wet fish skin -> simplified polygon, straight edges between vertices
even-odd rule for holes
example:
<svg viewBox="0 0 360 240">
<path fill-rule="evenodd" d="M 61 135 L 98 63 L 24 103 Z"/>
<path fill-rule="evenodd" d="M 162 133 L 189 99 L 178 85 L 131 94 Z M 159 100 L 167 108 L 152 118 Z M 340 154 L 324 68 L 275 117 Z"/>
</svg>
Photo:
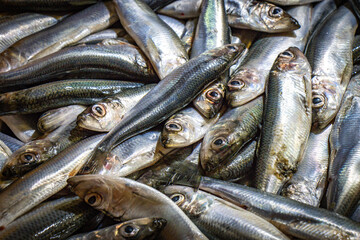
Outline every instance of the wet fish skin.
<svg viewBox="0 0 360 240">
<path fill-rule="evenodd" d="M 121 120 L 124 116 L 124 114 L 128 111 L 144 96 L 156 85 L 154 84 L 148 84 L 141 87 L 128 89 L 124 89 L 122 92 L 105 99 L 87 108 L 83 113 L 79 115 L 77 121 L 77 125 L 82 128 L 94 131 L 101 132 L 107 132 L 113 129 Z"/>
<path fill-rule="evenodd" d="M 5 134 L 1 132 L 0 133 L 0 140 L 4 142 L 9 148 L 11 152 L 13 152 L 20 148 L 24 143 L 15 138 L 12 137 Z"/>
<path fill-rule="evenodd" d="M 179 38 L 181 38 L 185 30 L 185 24 L 181 21 L 177 19 L 165 15 L 159 14 L 157 14 L 159 18 L 165 22 L 176 34 Z"/>
<path fill-rule="evenodd" d="M 17 219 L 2 231 L 0 231 L 0 239 L 5 240 L 11 240 L 34 239 L 43 240 L 52 238 L 61 239 L 67 238 L 83 226 L 99 213 L 99 212 L 93 209 L 83 202 L 79 197 L 75 196 L 76 197 L 68 197 L 46 202 L 38 206 L 33 210 Z"/>
<path fill-rule="evenodd" d="M 110 28 L 112 29 L 108 29 L 97 32 L 90 35 L 73 44 L 73 45 L 86 44 L 96 44 L 106 39 L 115 39 L 126 34 L 125 30 L 122 28 Z"/>
<path fill-rule="evenodd" d="M 69 123 L 69 118 L 71 122 L 72 120 L 71 116 L 75 115 L 77 116 L 78 115 L 86 109 L 86 107 L 82 105 L 70 105 L 68 106 L 50 110 L 46 112 L 41 115 L 38 121 L 37 126 L 40 131 L 44 133 L 53 131 L 61 126 Z"/>
<path fill-rule="evenodd" d="M 168 186 L 164 189 L 164 193 L 178 205 L 189 217 L 209 238 L 214 239 L 265 239 L 289 239 L 275 227 L 265 220 L 233 204 L 222 199 L 200 190 L 194 190 L 193 188 L 174 185 L 172 186 Z"/>
<path fill-rule="evenodd" d="M 85 7 L 92 4 L 94 4 L 99 1 L 97 0 L 57 0 L 53 1 L 45 0 L 25 0 L 27 1 L 21 0 L 0 0 L 0 5 L 5 9 L 10 9 L 14 10 L 14 9 L 18 10 L 19 9 L 29 11 L 62 11 L 77 10 Z"/>
<path fill-rule="evenodd" d="M 222 114 L 223 113 L 219 113 L 211 119 L 206 118 L 201 114 L 193 107 L 187 107 L 170 117 L 166 122 L 162 131 L 161 137 L 161 141 L 163 145 L 167 148 L 176 147 L 176 148 L 188 146 L 202 139 L 211 126 L 217 122 Z"/>
<path fill-rule="evenodd" d="M 2 53 L 0 55 L 0 72 L 5 72 L 27 64 L 29 61 L 46 56 L 55 52 L 66 46 L 78 41 L 94 32 L 102 30 L 110 26 L 118 20 L 114 9 L 112 3 L 106 3 L 100 2 L 85 9 L 66 18 L 58 24 L 23 39 L 19 41 Z"/>
<path fill-rule="evenodd" d="M 160 234 L 160 238 L 185 239 L 207 239 L 183 212 L 165 195 L 150 187 L 132 180 L 124 178 L 117 178 L 109 176 L 95 175 L 83 175 L 73 177 L 68 180 L 73 192 L 83 199 L 91 206 L 98 210 L 102 211 L 116 219 L 126 220 L 150 216 L 163 218 L 167 220 L 166 226 Z"/>
<path fill-rule="evenodd" d="M 326 183 L 329 161 L 329 155 L 330 151 L 329 146 L 329 137 L 332 126 L 330 123 L 323 131 L 317 132 L 311 132 L 305 149 L 303 158 L 299 164 L 297 171 L 289 181 L 284 186 L 281 192 L 281 195 L 319 208 L 319 206 L 326 189 Z"/>
<path fill-rule="evenodd" d="M 243 179 L 248 176 L 253 168 L 254 164 L 255 153 L 257 142 L 254 140 L 249 143 L 242 148 L 229 162 L 220 166 L 213 172 L 206 172 L 206 176 L 222 180 L 233 181 L 237 181 Z"/>
<path fill-rule="evenodd" d="M 301 28 L 292 32 L 277 34 L 268 34 L 263 36 L 252 45 L 240 66 L 232 75 L 227 84 L 227 89 L 228 91 L 226 96 L 228 104 L 233 107 L 240 106 L 250 101 L 265 92 L 265 84 L 268 78 L 271 67 L 279 54 L 290 47 L 296 47 L 302 50 L 304 50 L 309 34 L 310 20 L 307 16 L 311 15 L 312 6 L 308 5 L 304 5 L 291 8 L 287 11 L 300 22 Z"/>
<path fill-rule="evenodd" d="M 79 174 L 89 174 L 87 173 L 95 174 L 108 175 L 116 177 L 124 177 L 145 168 L 153 165 L 159 161 L 165 156 L 177 150 L 176 149 L 168 148 L 164 148 L 159 140 L 160 136 L 160 129 L 154 129 L 135 136 L 121 143 L 111 150 L 107 158 L 103 160 L 101 159 L 92 159 L 88 160 Z M 88 170 L 91 169 L 91 172 Z"/>
<path fill-rule="evenodd" d="M 0 141 L 0 172 L 5 165 L 9 157 L 12 153 L 12 152 L 6 144 L 1 140 Z"/>
<path fill-rule="evenodd" d="M 322 0 L 271 0 L 267 1 L 278 5 L 285 6 L 302 5 L 311 3 L 315 3 L 320 1 L 324 1 Z"/>
<path fill-rule="evenodd" d="M 106 158 L 108 153 L 113 147 L 131 137 L 155 126 L 165 120 L 192 101 L 199 92 L 216 78 L 229 68 L 230 63 L 234 61 L 242 52 L 244 48 L 242 44 L 230 44 L 219 48 L 208 51 L 193 59 L 176 69 L 160 82 L 133 107 L 130 111 L 126 113 L 122 121 L 111 131 L 107 135 L 101 142 L 92 158 L 100 160 Z"/>
<path fill-rule="evenodd" d="M 314 6 L 312 15 L 311 20 L 311 25 L 309 31 L 311 36 L 316 30 L 316 29 L 320 27 L 323 22 L 325 22 L 326 18 L 332 14 L 336 9 L 337 8 L 336 4 L 334 0 L 322 0 Z M 307 41 L 310 42 L 310 41 L 311 40 Z"/>
<path fill-rule="evenodd" d="M 23 38 L 56 24 L 58 21 L 56 18 L 49 16 L 36 13 L 23 13 L 9 17 L 7 21 L 3 23 L 0 23 L 0 53 L 5 50 L 13 44 Z"/>
<path fill-rule="evenodd" d="M 153 82 L 157 82 L 158 80 L 156 75 L 153 71 L 152 67 L 135 46 L 124 42 L 115 42 L 119 44 L 105 45 L 107 44 L 95 45 L 75 46 L 70 48 L 66 48 L 43 58 L 33 61 L 26 65 L 4 73 L 0 73 L 0 92 L 12 91 L 22 89 L 36 85 L 51 82 L 52 80 L 65 79 L 77 74 L 83 79 L 95 79 L 99 77 L 106 79 L 115 79 L 132 81 Z M 116 73 L 116 78 L 107 72 Z"/>
<path fill-rule="evenodd" d="M 21 178 L 17 180 L 0 193 L 0 225 L 1 229 L 5 229 L 12 221 L 57 192 L 66 186 L 66 180 L 70 177 L 75 175 L 92 152 L 94 148 L 103 136 L 104 135 L 100 135 L 88 138 L 74 145 L 57 155 L 52 159 L 30 172 L 26 174 Z M 31 192 L 27 190 L 31 188 Z"/>
<path fill-rule="evenodd" d="M 191 18 L 197 18 L 200 14 L 200 10 L 202 2 L 201 0 L 193 1 L 195 0 L 177 0 L 172 3 L 167 5 L 163 8 L 159 10 L 158 9 L 158 13 L 175 17 L 181 19 L 186 18 L 184 19 Z"/>
<path fill-rule="evenodd" d="M 280 53 L 271 70 L 267 87 L 264 108 L 264 115 L 256 167 L 255 186 L 261 190 L 272 193 L 277 193 L 286 181 L 290 179 L 296 171 L 298 163 L 302 158 L 311 128 L 311 68 L 309 63 L 303 53 L 297 48 L 291 47 L 283 53 Z"/>
<path fill-rule="evenodd" d="M 137 240 L 146 239 L 148 240 L 155 239 L 165 226 L 166 226 L 167 222 L 164 218 L 151 218 L 147 217 L 149 218 L 144 218 L 131 220 L 111 226 L 86 233 L 82 233 L 71 237 L 67 240 L 85 240 L 108 239 L 114 239 L 121 240 L 132 239 Z"/>
<path fill-rule="evenodd" d="M 67 80 L 43 84 L 38 86 L 17 91 L 0 94 L 0 116 L 12 114 L 24 114 L 42 112 L 48 110 L 73 104 L 78 104 L 87 105 L 96 103 L 104 98 L 122 92 L 124 89 L 140 87 L 144 84 L 124 81 L 105 80 L 93 79 L 88 80 L 84 79 L 70 79 L 72 80 Z"/>
<path fill-rule="evenodd" d="M 226 164 L 231 158 L 235 156 L 242 147 L 253 138 L 254 138 L 260 126 L 263 113 L 263 97 L 260 97 L 245 105 L 232 109 L 223 115 L 216 124 L 211 127 L 205 135 L 204 138 L 200 154 L 200 162 L 202 169 L 206 172 L 212 172 L 221 167 L 222 164 Z"/>
<path fill-rule="evenodd" d="M 351 11 L 344 5 L 339 8 L 330 15 L 322 25 L 320 29 L 315 32 L 313 37 L 308 45 L 306 55 L 312 67 L 312 71 L 313 119 L 313 128 L 322 129 L 328 125 L 334 118 L 340 106 L 341 99 L 350 79 L 352 71 L 352 46 L 355 33 L 358 25 L 355 17 Z M 322 44 L 326 41 L 326 45 Z"/>
<path fill-rule="evenodd" d="M 190 54 L 191 49 L 193 41 L 194 35 L 195 35 L 195 31 L 197 24 L 198 18 L 193 18 L 195 19 L 190 19 L 186 22 L 185 27 L 185 29 L 183 35 L 181 36 L 181 40 L 184 45 L 185 49 L 188 54 Z"/>
<path fill-rule="evenodd" d="M 286 234 L 301 239 L 312 239 L 316 240 L 327 239 L 331 240 L 346 239 L 354 240 L 360 238 L 360 224 L 353 221 L 343 216 L 325 209 L 315 207 L 290 199 L 277 195 L 261 191 L 261 190 L 233 183 L 213 179 L 206 177 L 202 177 L 199 187 L 202 190 L 213 194 L 239 206 L 245 208 L 249 211 L 256 214 L 261 217 L 270 222 L 280 230 Z"/>
<path fill-rule="evenodd" d="M 331 148 L 330 159 L 329 174 L 328 179 L 329 183 L 326 195 L 327 204 L 327 208 L 340 214 L 350 217 L 360 199 L 360 195 L 358 190 L 360 187 L 359 174 L 358 174 L 360 147 L 358 139 L 360 137 L 357 125 L 359 123 L 360 85 L 360 76 L 357 75 L 352 78 L 345 93 L 338 113 L 335 119 L 333 127 L 330 136 L 330 150 Z"/>
<path fill-rule="evenodd" d="M 137 0 L 114 0 L 116 11 L 120 19 L 121 24 L 149 59 L 160 79 L 162 79 L 178 67 L 187 62 L 188 56 L 181 41 L 174 31 L 155 14 L 150 7 L 141 1 Z M 148 24 L 144 24 L 145 21 Z"/>
<path fill-rule="evenodd" d="M 25 143 L 35 139 L 41 135 L 40 131 L 37 130 L 36 123 L 36 116 L 32 115 L 10 115 L 6 116 L 1 116 L 0 118 L 11 130 L 16 137 L 20 140 Z"/>
</svg>

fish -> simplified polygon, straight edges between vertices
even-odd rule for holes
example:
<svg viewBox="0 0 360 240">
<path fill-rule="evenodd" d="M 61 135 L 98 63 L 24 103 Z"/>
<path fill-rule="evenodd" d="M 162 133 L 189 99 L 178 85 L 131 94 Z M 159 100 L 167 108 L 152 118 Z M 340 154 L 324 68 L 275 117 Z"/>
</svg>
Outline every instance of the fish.
<svg viewBox="0 0 360 240">
<path fill-rule="evenodd" d="M 290 47 L 297 47 L 301 50 L 304 50 L 307 39 L 309 37 L 308 32 L 310 24 L 310 18 L 306 17 L 311 14 L 311 6 L 306 5 L 291 8 L 288 12 L 298 19 L 302 27 L 301 28 L 290 33 L 274 34 L 270 34 L 264 35 L 253 44 L 252 45 L 240 66 L 231 76 L 227 84 L 227 102 L 232 107 L 240 106 L 250 101 L 265 92 L 265 84 L 268 79 L 271 68 L 278 55 Z"/>
<path fill-rule="evenodd" d="M 10 150 L 12 152 L 16 151 L 18 149 L 22 146 L 24 145 L 24 143 L 17 139 L 5 134 L 1 132 L 0 133 L 0 140 L 3 141 Z"/>
<path fill-rule="evenodd" d="M 112 29 L 108 29 L 97 32 L 90 35 L 71 45 L 69 46 L 84 44 L 97 44 L 101 42 L 106 39 L 117 39 L 117 38 L 125 35 L 126 33 L 124 29 L 122 28 L 110 28 Z"/>
<path fill-rule="evenodd" d="M 96 230 L 91 232 L 78 234 L 67 239 L 70 240 L 79 240 L 112 239 L 122 240 L 131 239 L 137 240 L 144 239 L 150 240 L 155 239 L 166 225 L 167 221 L 162 218 L 151 218 L 147 217 L 147 218 L 134 219 L 121 223 L 104 228 Z"/>
<path fill-rule="evenodd" d="M 207 239 L 178 206 L 165 195 L 158 191 L 148 186 L 126 178 L 115 177 L 99 175 L 82 175 L 70 178 L 68 182 L 73 192 L 83 199 L 88 204 L 98 210 L 102 211 L 116 219 L 124 221 L 136 218 L 148 217 L 149 216 L 167 219 L 167 224 L 158 237 L 167 239 L 170 238 L 175 240 L 180 239 Z"/>
<path fill-rule="evenodd" d="M 269 2 L 283 6 L 287 6 L 300 5 L 319 2 L 321 1 L 321 2 L 324 0 L 268 0 L 268 2 Z"/>
<path fill-rule="evenodd" d="M 211 239 L 257 239 L 261 240 L 266 239 L 290 239 L 283 234 L 283 233 L 270 223 L 256 215 L 220 198 L 200 190 L 195 190 L 190 187 L 173 185 L 165 187 L 164 193 L 181 208 L 198 227 Z"/>
<path fill-rule="evenodd" d="M 5 72 L 27 64 L 29 61 L 43 57 L 55 52 L 95 32 L 105 29 L 117 21 L 118 21 L 118 18 L 111 2 L 106 3 L 100 2 L 89 7 L 66 18 L 57 24 L 27 37 L 22 39 L 0 54 L 0 72 Z"/>
<path fill-rule="evenodd" d="M 199 189 L 210 193 L 245 209 L 263 218 L 271 223 L 281 231 L 286 234 L 303 240 L 312 239 L 316 240 L 327 239 L 332 240 L 345 239 L 354 240 L 360 238 L 360 223 L 355 222 L 341 215 L 322 208 L 315 207 L 271 193 L 267 193 L 258 189 L 253 188 L 229 182 L 213 179 L 206 177 L 202 177 L 199 184 Z"/>
<path fill-rule="evenodd" d="M 37 126 L 40 131 L 44 133 L 49 132 L 51 132 L 60 127 L 63 125 L 69 124 L 73 120 L 72 116 L 76 115 L 77 116 L 78 115 L 86 109 L 86 107 L 82 105 L 70 105 L 63 107 L 54 109 L 47 111 L 41 115 L 38 121 Z"/>
<path fill-rule="evenodd" d="M 12 152 L 6 144 L 1 140 L 0 141 L 0 171 L 2 170 Z"/>
<path fill-rule="evenodd" d="M 199 17 L 191 51 L 191 59 L 208 50 L 231 43 L 230 38 L 230 30 L 225 12 L 224 1 L 208 0 L 204 0 L 201 9 L 201 13 Z M 225 84 L 228 79 L 228 70 L 221 77 L 207 88 L 202 91 L 202 92 L 193 102 L 196 109 L 207 118 L 213 118 L 220 110 L 224 102 L 225 96 Z M 216 21 L 209 21 L 210 17 L 216 19 Z"/>
<path fill-rule="evenodd" d="M 150 61 L 160 79 L 162 79 L 178 67 L 184 64 L 188 60 L 188 56 L 181 41 L 174 31 L 163 21 L 161 20 L 151 8 L 140 0 L 114 0 L 116 11 L 124 28 L 135 41 L 142 51 L 143 51 Z M 148 24 L 144 24 L 145 21 Z"/>
<path fill-rule="evenodd" d="M 15 181 L 0 193 L 0 229 L 4 230 L 11 222 L 54 194 L 64 188 L 67 184 L 67 179 L 72 176 L 76 175 L 88 157 L 93 151 L 96 145 L 104 135 L 99 135 L 85 139 L 75 144 L 63 151 L 47 162 L 26 174 L 21 178 Z"/>
<path fill-rule="evenodd" d="M 225 46 L 208 51 L 189 61 L 176 69 L 161 81 L 151 90 L 128 112 L 125 115 L 121 122 L 107 134 L 105 138 L 100 142 L 92 158 L 102 162 L 107 156 L 109 151 L 122 142 L 133 136 L 149 129 L 164 121 L 179 110 L 183 108 L 193 100 L 198 93 L 220 75 L 228 69 L 230 65 L 242 52 L 244 48 L 241 44 L 225 45 Z"/>
<path fill-rule="evenodd" d="M 68 147 L 81 140 L 91 135 L 91 133 L 85 132 L 77 128 L 75 123 L 76 115 L 75 116 L 71 116 L 68 123 L 58 128 L 54 131 L 47 134 L 45 134 L 38 139 L 27 143 L 20 148 L 11 155 L 2 170 L 0 179 L 4 180 L 8 180 L 17 178 L 22 176 L 36 167 L 52 158 L 61 152 Z"/>
<path fill-rule="evenodd" d="M 97 0 L 62 0 L 58 1 L 38 0 L 29 0 L 25 1 L 19 0 L 0 0 L 0 5 L 5 9 L 18 10 L 20 9 L 26 11 L 62 11 L 77 10 L 85 7 L 92 4 L 94 4 L 99 1 Z"/>
<path fill-rule="evenodd" d="M 94 45 L 77 46 L 66 48 L 43 58 L 33 61 L 26 65 L 4 73 L 0 73 L 0 92 L 5 92 L 18 90 L 37 85 L 52 82 L 55 80 L 71 79 L 71 77 L 85 79 L 94 79 L 99 78 L 101 79 L 137 81 L 146 82 L 157 82 L 158 80 L 156 75 L 153 71 L 152 67 L 135 46 L 124 42 L 108 45 L 101 44 L 93 46 Z"/>
<path fill-rule="evenodd" d="M 117 94 L 107 98 L 89 107 L 82 113 L 78 116 L 77 120 L 77 124 L 79 127 L 93 131 L 102 132 L 108 132 L 114 128 L 123 118 L 125 113 L 131 109 L 143 97 L 156 85 L 154 84 L 148 84 L 137 88 L 133 88 L 125 89 L 121 92 Z"/>
<path fill-rule="evenodd" d="M 271 70 L 265 94 L 264 115 L 256 166 L 255 185 L 257 188 L 266 192 L 275 193 L 279 191 L 286 181 L 290 179 L 297 170 L 297 166 L 302 158 L 308 138 L 310 134 L 312 113 L 311 108 L 311 68 L 308 61 L 300 49 L 291 47 L 282 53 L 280 53 Z"/>
<path fill-rule="evenodd" d="M 173 153 L 177 149 L 169 148 L 164 148 L 159 140 L 160 136 L 160 129 L 154 129 L 135 136 L 123 142 L 112 149 L 107 158 L 103 159 L 92 159 L 88 160 L 81 171 L 80 169 L 80 174 L 95 174 L 108 175 L 122 177 L 126 176 L 145 168 L 153 165 L 159 161 L 165 156 Z"/>
<path fill-rule="evenodd" d="M 212 172 L 221 167 L 222 164 L 228 163 L 230 159 L 234 157 L 245 144 L 255 137 L 257 133 L 261 123 L 263 112 L 263 97 L 260 97 L 245 105 L 232 109 L 224 114 L 217 123 L 212 126 L 207 132 L 204 137 L 200 153 L 200 162 L 202 169 L 206 172 Z"/>
<path fill-rule="evenodd" d="M 126 89 L 143 86 L 143 84 L 133 82 L 108 80 L 92 79 L 68 79 L 68 80 L 53 82 L 44 84 L 30 88 L 0 94 L 0 116 L 12 114 L 23 114 L 36 113 L 75 104 L 87 105 L 96 103 L 105 98 L 121 92 Z"/>
<path fill-rule="evenodd" d="M 184 45 L 185 49 L 188 54 L 189 55 L 192 46 L 193 40 L 195 34 L 195 30 L 197 25 L 198 18 L 194 18 L 192 19 L 188 19 L 190 20 L 186 21 L 185 28 L 183 35 L 181 36 L 181 40 Z"/>
<path fill-rule="evenodd" d="M 255 153 L 257 144 L 257 140 L 253 140 L 247 144 L 231 159 L 226 164 L 222 164 L 216 168 L 214 172 L 205 172 L 206 176 L 222 180 L 232 181 L 232 182 L 241 180 L 249 176 L 254 166 Z"/>
<path fill-rule="evenodd" d="M 350 217 L 360 199 L 359 189 L 360 185 L 357 168 L 359 165 L 360 143 L 359 145 L 360 133 L 357 127 L 357 123 L 359 123 L 360 97 L 360 75 L 357 75 L 352 78 L 343 97 L 339 111 L 335 119 L 332 130 L 330 134 L 330 161 L 328 179 L 329 182 L 326 195 L 327 204 L 326 208 L 338 213 Z"/>
<path fill-rule="evenodd" d="M 339 110 L 341 99 L 351 77 L 352 69 L 352 46 L 356 29 L 358 25 L 354 14 L 345 5 L 340 7 L 330 15 L 322 25 L 321 29 L 317 30 L 308 45 L 306 55 L 312 68 L 312 90 L 313 128 L 318 129 L 323 129 L 334 119 L 336 114 Z M 324 46 L 324 41 L 328 43 Z"/>
<path fill-rule="evenodd" d="M 309 44 L 311 37 L 312 39 L 313 34 L 317 29 L 321 27 L 322 24 L 326 21 L 327 17 L 331 15 L 336 9 L 337 7 L 335 1 L 336 0 L 322 0 L 316 4 L 313 8 L 313 11 L 311 17 L 311 22 L 309 31 L 310 33 L 310 38 L 308 41 Z"/>
<path fill-rule="evenodd" d="M 0 118 L 11 130 L 14 135 L 20 140 L 25 143 L 35 139 L 41 135 L 41 132 L 37 130 L 36 121 L 36 116 L 32 115 L 10 115 L 6 116 L 1 116 Z"/>
<path fill-rule="evenodd" d="M 0 23 L 0 53 L 2 52 L 18 41 L 30 35 L 54 25 L 59 21 L 54 17 L 42 14 L 34 13 L 22 13 L 9 17 L 6 22 Z"/>
<path fill-rule="evenodd" d="M 159 14 L 157 14 L 159 18 L 167 24 L 176 34 L 180 39 L 184 33 L 185 29 L 185 25 L 182 21 L 165 15 Z"/>
<path fill-rule="evenodd" d="M 223 113 L 219 113 L 211 119 L 206 118 L 201 114 L 193 107 L 187 107 L 173 115 L 166 121 L 161 134 L 161 141 L 163 145 L 167 148 L 176 148 L 189 146 L 202 139 L 211 126 L 215 124 Z"/>
<path fill-rule="evenodd" d="M 72 196 L 42 203 L 34 209 L 17 219 L 6 227 L 3 231 L 0 231 L 0 239 L 5 240 L 12 240 L 35 239 L 42 240 L 53 238 L 56 236 L 57 239 L 64 239 L 70 236 L 90 221 L 94 217 L 100 213 L 95 210 L 82 201 L 78 196 Z"/>
<path fill-rule="evenodd" d="M 297 20 L 297 18 L 288 13 L 281 8 L 270 3 L 250 0 L 225 0 L 225 10 L 228 17 L 229 25 L 234 28 L 250 29 L 263 32 L 269 32 L 273 33 L 290 31 L 299 29 L 301 25 Z M 182 19 L 183 18 L 193 18 L 199 16 L 202 0 L 177 0 L 159 11 L 158 12 L 162 14 L 171 16 Z"/>
<path fill-rule="evenodd" d="M 311 132 L 307 144 L 303 157 L 303 158 L 299 164 L 297 171 L 288 182 L 287 181 L 281 191 L 281 195 L 319 208 L 321 201 L 326 189 L 326 184 L 330 153 L 329 144 L 329 137 L 332 127 L 332 123 L 323 130 L 318 132 Z"/>
</svg>

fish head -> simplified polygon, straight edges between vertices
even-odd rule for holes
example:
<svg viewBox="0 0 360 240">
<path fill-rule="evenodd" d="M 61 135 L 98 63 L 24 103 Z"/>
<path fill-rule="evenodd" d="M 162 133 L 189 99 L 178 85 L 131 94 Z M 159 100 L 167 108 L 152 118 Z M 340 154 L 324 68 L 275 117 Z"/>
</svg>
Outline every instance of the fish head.
<svg viewBox="0 0 360 240">
<path fill-rule="evenodd" d="M 20 177 L 26 173 L 33 169 L 44 161 L 48 160 L 50 155 L 52 156 L 51 150 L 52 143 L 47 140 L 36 140 L 26 144 L 13 153 L 9 158 L 7 162 L 3 168 L 1 174 L 1 179 L 10 179 Z"/>
<path fill-rule="evenodd" d="M 210 130 L 204 137 L 200 152 L 200 162 L 202 169 L 206 172 L 211 172 L 215 170 L 219 165 L 224 162 L 229 158 L 232 153 L 232 147 L 235 141 L 233 131 L 234 127 L 233 126 L 234 122 L 228 121 L 224 124 L 220 124 Z"/>
<path fill-rule="evenodd" d="M 107 102 L 101 102 L 94 105 L 86 109 L 83 113 L 78 116 L 77 121 L 77 125 L 82 128 L 94 131 L 101 132 L 107 132 L 111 130 L 123 117 L 125 113 L 125 110 L 121 102 L 117 101 L 113 101 L 113 100 L 109 98 Z"/>
<path fill-rule="evenodd" d="M 158 233 L 166 226 L 167 222 L 165 219 L 161 218 L 139 218 L 141 219 L 136 219 L 119 224 L 116 231 L 116 236 L 121 236 L 125 239 L 149 239 L 150 236 L 154 237 Z"/>
<path fill-rule="evenodd" d="M 224 84 L 220 83 L 218 83 L 204 90 L 194 101 L 194 105 L 202 115 L 208 118 L 212 118 L 213 117 L 218 113 L 222 106 L 225 95 L 225 91 L 226 91 Z"/>
<path fill-rule="evenodd" d="M 310 66 L 305 56 L 300 49 L 299 49 L 295 47 L 291 47 L 279 54 L 277 58 L 274 63 L 272 70 L 279 71 L 285 71 L 289 72 L 290 71 L 299 73 L 308 72 L 309 72 Z"/>
<path fill-rule="evenodd" d="M 233 107 L 237 107 L 243 105 L 248 102 L 260 95 L 264 92 L 265 81 L 257 69 L 244 68 L 240 68 L 236 73 L 232 75 L 227 85 L 228 89 L 227 100 L 229 105 Z"/>
<path fill-rule="evenodd" d="M 339 109 L 342 96 L 342 87 L 335 81 L 326 78 L 322 76 L 314 76 L 312 79 L 312 121 L 314 129 L 322 129 L 326 127 L 335 117 L 338 110 Z"/>
<path fill-rule="evenodd" d="M 261 21 L 259 19 L 259 21 L 264 23 L 265 25 L 265 30 L 269 32 L 275 33 L 276 32 L 283 32 L 295 30 L 300 28 L 301 27 L 298 21 L 289 14 L 286 11 L 279 7 L 274 5 L 274 4 L 263 2 L 259 3 L 262 6 L 259 8 Z"/>
<path fill-rule="evenodd" d="M 226 62 L 232 63 L 233 62 L 241 55 L 246 48 L 244 44 L 242 43 L 236 43 L 232 44 L 228 44 L 205 52 L 203 54 L 211 56 L 213 58 L 218 58 Z M 229 68 L 231 65 L 232 64 L 229 64 Z"/>
<path fill-rule="evenodd" d="M 68 183 L 70 186 L 72 191 L 81 198 L 88 204 L 97 210 L 102 211 L 110 215 L 115 218 L 121 218 L 129 207 L 131 203 L 131 190 L 124 185 L 121 181 L 116 178 L 112 178 L 107 176 L 92 174 L 90 175 L 80 175 L 72 177 L 68 179 Z"/>
<path fill-rule="evenodd" d="M 178 147 L 183 147 L 188 146 L 190 141 L 192 141 L 195 134 L 196 128 L 196 124 L 194 119 L 187 115 L 188 111 L 185 109 L 177 113 L 170 118 L 165 124 L 161 134 L 161 141 L 163 145 L 167 148 Z"/>
</svg>

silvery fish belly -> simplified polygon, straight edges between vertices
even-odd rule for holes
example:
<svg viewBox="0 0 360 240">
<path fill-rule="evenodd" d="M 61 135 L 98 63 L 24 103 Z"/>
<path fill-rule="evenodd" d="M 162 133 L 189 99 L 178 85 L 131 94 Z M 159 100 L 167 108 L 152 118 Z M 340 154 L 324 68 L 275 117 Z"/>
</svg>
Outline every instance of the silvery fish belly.
<svg viewBox="0 0 360 240">
<path fill-rule="evenodd" d="M 360 76 L 358 75 L 352 78 L 343 98 L 340 109 L 335 120 L 330 137 L 330 147 L 331 151 L 329 171 L 329 184 L 327 192 L 327 208 L 341 214 L 348 216 L 354 211 L 357 203 L 360 199 L 360 178 L 359 174 L 360 160 L 360 133 L 359 129 L 360 119 Z"/>
<path fill-rule="evenodd" d="M 280 54 L 275 62 L 271 71 L 266 92 L 263 123 L 261 134 L 255 180 L 257 188 L 267 192 L 277 193 L 286 181 L 290 179 L 297 169 L 298 162 L 301 160 L 310 131 L 311 125 L 311 83 L 310 77 L 311 69 L 307 60 L 301 51 L 297 48 L 291 48 Z"/>
</svg>

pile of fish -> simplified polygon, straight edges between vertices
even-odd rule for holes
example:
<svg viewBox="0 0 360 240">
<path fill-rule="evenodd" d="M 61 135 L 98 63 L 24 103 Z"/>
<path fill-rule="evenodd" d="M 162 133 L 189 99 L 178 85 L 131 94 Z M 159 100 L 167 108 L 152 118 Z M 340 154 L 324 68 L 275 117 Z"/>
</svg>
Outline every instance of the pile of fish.
<svg viewBox="0 0 360 240">
<path fill-rule="evenodd" d="M 360 240 L 360 35 L 356 33 L 360 14 L 360 0 L 308 0 L 145 0 L 0 0 L 0 240 L 53 239 L 238 239 L 277 240 L 281 239 Z"/>
</svg>

